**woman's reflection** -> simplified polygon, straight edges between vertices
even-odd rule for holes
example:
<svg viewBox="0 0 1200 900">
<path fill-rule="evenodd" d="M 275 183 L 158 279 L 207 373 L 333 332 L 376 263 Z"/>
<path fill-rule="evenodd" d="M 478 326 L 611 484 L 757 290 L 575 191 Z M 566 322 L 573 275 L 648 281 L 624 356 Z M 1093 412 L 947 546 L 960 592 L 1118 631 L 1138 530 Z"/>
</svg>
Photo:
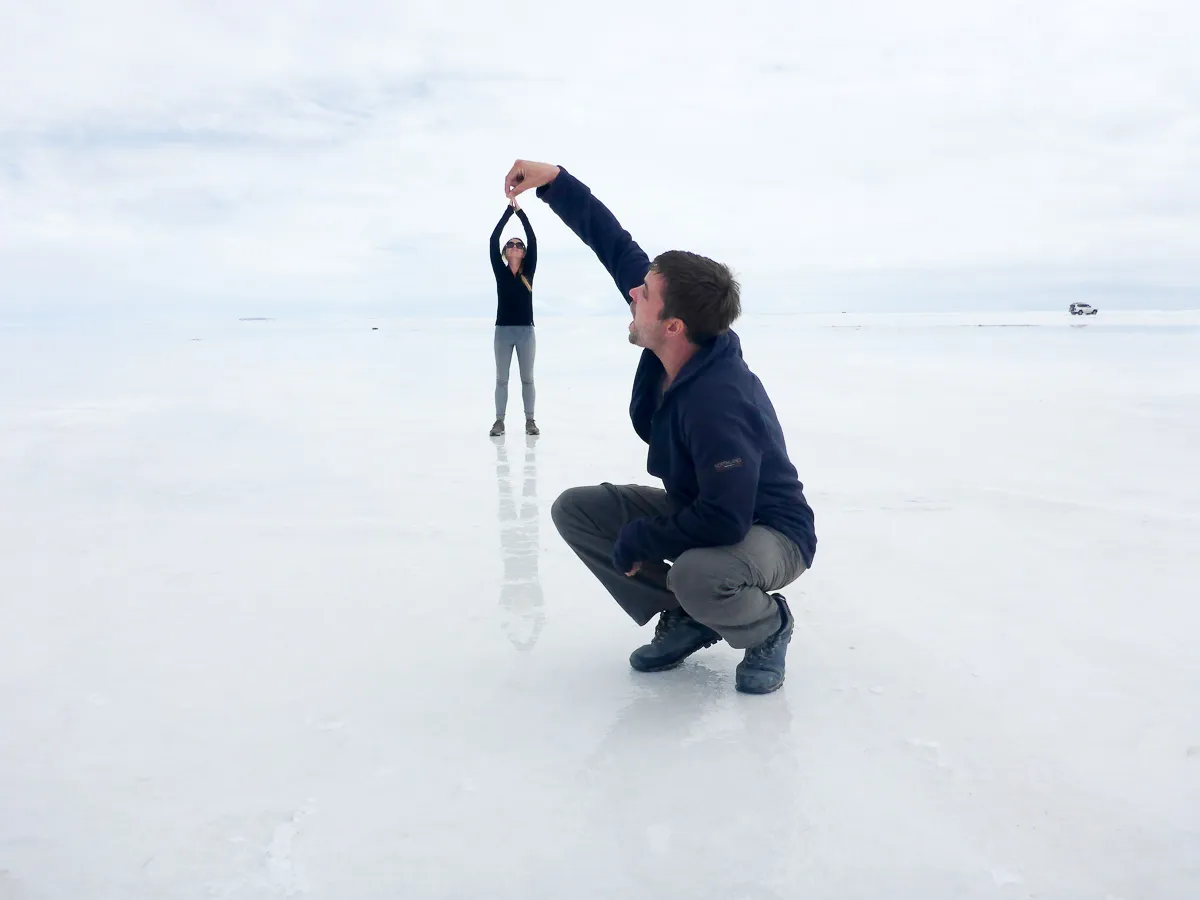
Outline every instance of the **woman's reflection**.
<svg viewBox="0 0 1200 900">
<path fill-rule="evenodd" d="M 536 437 L 528 434 L 525 438 L 525 453 L 520 508 L 517 508 L 506 445 L 503 439 L 494 439 L 497 449 L 497 478 L 499 494 L 499 532 L 504 571 L 500 594 L 504 630 L 514 646 L 523 651 L 530 650 L 536 642 L 544 624 L 543 596 L 538 569 L 539 541 L 539 513 L 537 499 Z"/>
</svg>

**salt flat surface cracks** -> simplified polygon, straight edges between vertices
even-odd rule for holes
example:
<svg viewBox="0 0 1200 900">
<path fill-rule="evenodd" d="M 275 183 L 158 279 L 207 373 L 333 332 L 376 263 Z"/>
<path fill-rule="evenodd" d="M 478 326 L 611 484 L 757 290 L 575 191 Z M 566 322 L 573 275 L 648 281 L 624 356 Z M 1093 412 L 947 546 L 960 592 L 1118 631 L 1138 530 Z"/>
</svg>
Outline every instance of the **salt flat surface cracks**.
<svg viewBox="0 0 1200 900">
<path fill-rule="evenodd" d="M 785 689 L 764 699 L 732 692 L 733 650 L 713 647 L 676 672 L 644 677 L 627 669 L 627 653 L 650 635 L 624 619 L 558 539 L 548 514 L 555 495 L 574 483 L 649 479 L 625 410 L 635 358 L 620 319 L 548 320 L 538 327 L 538 438 L 488 439 L 493 363 L 487 322 L 385 321 L 191 323 L 83 333 L 49 326 L 0 333 L 0 897 L 830 897 L 1186 898 L 1200 895 L 1200 675 L 1195 549 L 1200 533 L 1200 320 L 1186 314 L 1099 317 L 1093 324 L 1039 314 L 1023 317 L 769 317 L 741 326 L 746 356 L 772 392 L 818 517 L 818 564 L 788 591 L 798 620 Z M 520 423 L 515 363 L 509 420 Z"/>
</svg>

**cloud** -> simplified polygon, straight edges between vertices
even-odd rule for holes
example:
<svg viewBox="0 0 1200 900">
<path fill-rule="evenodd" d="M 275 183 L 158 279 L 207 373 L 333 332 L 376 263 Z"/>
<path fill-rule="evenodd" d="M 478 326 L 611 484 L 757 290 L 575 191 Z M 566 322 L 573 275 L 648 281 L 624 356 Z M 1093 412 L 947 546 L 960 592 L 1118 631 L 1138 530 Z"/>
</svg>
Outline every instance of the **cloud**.
<svg viewBox="0 0 1200 900">
<path fill-rule="evenodd" d="M 1200 14 L 1189 2 L 917 3 L 715 3 L 619 2 L 588 9 L 546 4 L 428 3 L 50 2 L 30 5 L 0 2 L 0 199 L 0 310 L 183 308 L 277 310 L 319 308 L 491 314 L 494 299 L 484 243 L 503 207 L 502 176 L 517 155 L 560 162 L 589 182 L 651 253 L 683 246 L 727 260 L 754 290 L 747 308 L 790 309 L 962 303 L 1017 305 L 1062 291 L 1099 291 L 1121 303 L 1184 303 L 1200 283 L 1200 174 L 1200 76 L 1192 46 Z M 618 302 L 602 270 L 546 208 L 531 198 L 526 204 L 542 246 L 538 304 L 552 311 L 600 311 Z"/>
</svg>

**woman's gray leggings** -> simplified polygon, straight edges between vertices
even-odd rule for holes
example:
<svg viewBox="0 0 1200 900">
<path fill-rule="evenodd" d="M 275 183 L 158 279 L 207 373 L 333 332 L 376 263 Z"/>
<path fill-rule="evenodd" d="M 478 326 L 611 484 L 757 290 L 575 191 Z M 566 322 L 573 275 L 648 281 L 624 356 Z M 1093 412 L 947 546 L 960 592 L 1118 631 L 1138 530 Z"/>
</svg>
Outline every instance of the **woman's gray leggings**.
<svg viewBox="0 0 1200 900">
<path fill-rule="evenodd" d="M 534 418 L 535 392 L 533 376 L 536 342 L 533 325 L 521 326 L 495 326 L 494 348 L 496 363 L 495 407 L 497 420 L 505 417 L 508 399 L 508 385 L 513 349 L 516 351 L 522 387 L 522 397 L 526 418 Z"/>
</svg>

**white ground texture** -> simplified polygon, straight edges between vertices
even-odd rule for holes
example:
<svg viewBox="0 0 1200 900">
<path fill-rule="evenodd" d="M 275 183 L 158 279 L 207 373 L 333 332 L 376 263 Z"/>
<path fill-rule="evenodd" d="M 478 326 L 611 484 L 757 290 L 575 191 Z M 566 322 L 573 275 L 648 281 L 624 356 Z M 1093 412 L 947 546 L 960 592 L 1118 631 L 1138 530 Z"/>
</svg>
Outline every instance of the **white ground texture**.
<svg viewBox="0 0 1200 900">
<path fill-rule="evenodd" d="M 1086 321 L 1059 314 L 762 317 L 739 325 L 747 359 L 771 391 L 816 514 L 820 542 L 815 566 L 786 591 L 798 620 L 783 690 L 762 698 L 734 692 L 735 651 L 719 644 L 667 674 L 632 673 L 626 657 L 652 633 L 629 622 L 557 537 L 549 508 L 562 488 L 606 480 L 651 482 L 626 413 L 635 357 L 621 317 L 538 322 L 538 439 L 520 433 L 520 391 L 514 360 L 508 437 L 489 440 L 493 372 L 490 322 L 335 319 L 0 327 L 0 900 L 144 898 L 678 898 L 1195 900 L 1200 889 L 1200 314 L 1105 313 Z"/>
</svg>

